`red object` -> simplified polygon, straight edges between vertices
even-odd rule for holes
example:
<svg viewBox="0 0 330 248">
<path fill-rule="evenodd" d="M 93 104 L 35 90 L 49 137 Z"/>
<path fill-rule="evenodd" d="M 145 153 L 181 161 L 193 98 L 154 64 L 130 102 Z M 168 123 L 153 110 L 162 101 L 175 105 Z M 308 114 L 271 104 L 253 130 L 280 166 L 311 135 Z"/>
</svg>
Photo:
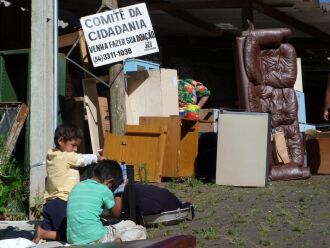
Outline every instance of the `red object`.
<svg viewBox="0 0 330 248">
<path fill-rule="evenodd" d="M 193 120 L 198 120 L 199 116 L 197 112 L 186 112 L 185 117 L 185 118 Z"/>
</svg>

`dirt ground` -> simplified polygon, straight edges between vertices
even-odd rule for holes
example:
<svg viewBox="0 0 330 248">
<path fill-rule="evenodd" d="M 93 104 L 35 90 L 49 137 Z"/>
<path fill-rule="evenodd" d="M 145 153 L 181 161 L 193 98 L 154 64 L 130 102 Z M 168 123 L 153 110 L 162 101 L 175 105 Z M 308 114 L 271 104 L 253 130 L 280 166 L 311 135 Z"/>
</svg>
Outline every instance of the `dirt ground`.
<svg viewBox="0 0 330 248">
<path fill-rule="evenodd" d="M 176 225 L 170 226 L 161 225 L 156 228 L 148 228 L 148 234 L 149 238 L 169 236 L 180 234 L 191 234 L 197 236 L 197 247 L 291 247 L 319 247 L 330 247 L 330 176 L 314 176 L 307 180 L 273 182 L 266 188 L 246 188 L 219 186 L 211 183 L 205 184 L 196 179 L 191 179 L 181 183 L 168 182 L 161 184 L 177 195 L 181 201 L 189 201 L 194 204 L 196 217 L 193 221 L 186 221 Z"/>
</svg>

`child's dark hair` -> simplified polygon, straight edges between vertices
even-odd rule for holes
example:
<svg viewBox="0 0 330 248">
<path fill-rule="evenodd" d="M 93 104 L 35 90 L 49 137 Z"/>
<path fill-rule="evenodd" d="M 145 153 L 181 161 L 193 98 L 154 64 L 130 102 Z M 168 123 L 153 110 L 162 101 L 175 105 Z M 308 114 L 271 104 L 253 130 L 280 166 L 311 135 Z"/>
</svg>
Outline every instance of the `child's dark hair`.
<svg viewBox="0 0 330 248">
<path fill-rule="evenodd" d="M 83 137 L 83 133 L 81 129 L 75 125 L 70 123 L 63 123 L 56 128 L 54 136 L 54 142 L 56 147 L 59 147 L 58 139 L 61 137 L 63 138 L 64 142 L 74 139 L 82 139 Z"/>
<path fill-rule="evenodd" d="M 122 185 L 123 179 L 122 170 L 118 162 L 117 162 L 113 160 L 102 160 L 98 162 L 94 168 L 93 172 L 93 176 L 97 177 L 100 181 L 102 184 L 105 180 L 112 179 L 113 179 L 113 184 L 111 188 L 111 191 L 115 191 L 118 187 L 121 183 Z"/>
</svg>

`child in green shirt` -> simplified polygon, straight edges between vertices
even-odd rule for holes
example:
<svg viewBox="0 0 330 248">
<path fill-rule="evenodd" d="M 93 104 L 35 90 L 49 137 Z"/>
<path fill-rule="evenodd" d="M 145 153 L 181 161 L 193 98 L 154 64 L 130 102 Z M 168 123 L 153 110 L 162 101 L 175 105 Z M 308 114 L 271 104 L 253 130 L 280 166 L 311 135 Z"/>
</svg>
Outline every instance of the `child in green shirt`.
<svg viewBox="0 0 330 248">
<path fill-rule="evenodd" d="M 100 218 L 103 208 L 108 209 L 113 217 L 117 218 L 120 216 L 122 207 L 122 199 L 121 194 L 114 196 L 112 192 L 123 182 L 122 170 L 120 166 L 116 161 L 110 160 L 103 160 L 98 163 L 94 169 L 92 178 L 81 182 L 73 188 L 69 195 L 67 209 L 67 237 L 68 243 L 79 245 L 93 243 L 102 243 L 115 241 L 113 236 L 112 229 L 103 225 Z"/>
</svg>

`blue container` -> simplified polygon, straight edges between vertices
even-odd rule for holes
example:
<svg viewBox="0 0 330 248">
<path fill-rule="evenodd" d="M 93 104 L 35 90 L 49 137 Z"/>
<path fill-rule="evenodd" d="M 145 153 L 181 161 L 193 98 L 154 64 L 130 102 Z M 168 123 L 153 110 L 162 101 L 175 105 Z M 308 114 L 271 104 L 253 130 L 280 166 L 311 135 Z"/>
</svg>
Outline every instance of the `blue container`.
<svg viewBox="0 0 330 248">
<path fill-rule="evenodd" d="M 123 69 L 124 73 L 129 72 L 143 70 L 158 69 L 160 68 L 160 64 L 155 63 L 143 60 L 132 58 L 134 59 L 128 59 L 125 61 L 124 62 Z"/>
<path fill-rule="evenodd" d="M 306 117 L 305 100 L 304 93 L 299 91 L 295 91 L 297 97 L 298 105 L 298 122 L 301 123 L 306 123 Z"/>
<path fill-rule="evenodd" d="M 184 117 L 186 113 L 185 110 L 179 110 L 179 115 L 180 117 Z"/>
</svg>

